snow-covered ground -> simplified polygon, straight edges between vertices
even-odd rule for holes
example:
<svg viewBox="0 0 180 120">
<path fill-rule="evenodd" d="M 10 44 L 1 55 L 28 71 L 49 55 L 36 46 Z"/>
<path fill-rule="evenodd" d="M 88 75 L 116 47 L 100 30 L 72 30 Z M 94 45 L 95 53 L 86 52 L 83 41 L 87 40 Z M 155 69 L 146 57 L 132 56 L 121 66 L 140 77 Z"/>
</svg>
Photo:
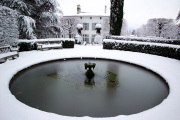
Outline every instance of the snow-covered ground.
<svg viewBox="0 0 180 120">
<path fill-rule="evenodd" d="M 112 50 L 103 50 L 101 46 L 76 46 L 72 49 L 60 49 L 56 50 L 40 51 L 20 52 L 20 57 L 14 60 L 8 61 L 0 65 L 0 119 L 3 120 L 78 120 L 101 119 L 110 120 L 108 119 L 117 120 L 180 120 L 180 90 L 180 76 L 179 72 L 180 68 L 180 61 L 178 60 L 163 57 L 152 55 L 140 53 Z M 17 100 L 11 93 L 9 89 L 9 83 L 11 79 L 17 72 L 34 64 L 40 63 L 46 61 L 57 59 L 62 59 L 66 60 L 66 58 L 73 58 L 71 57 L 81 58 L 85 57 L 114 59 L 136 64 L 143 66 L 146 68 L 156 72 L 164 78 L 168 83 L 170 87 L 170 93 L 168 97 L 159 105 L 153 108 L 143 112 L 136 114 L 125 116 L 127 115 L 121 115 L 116 117 L 108 118 L 101 118 L 79 117 L 73 117 L 63 116 L 52 113 L 45 112 L 28 106 L 24 104 Z"/>
</svg>

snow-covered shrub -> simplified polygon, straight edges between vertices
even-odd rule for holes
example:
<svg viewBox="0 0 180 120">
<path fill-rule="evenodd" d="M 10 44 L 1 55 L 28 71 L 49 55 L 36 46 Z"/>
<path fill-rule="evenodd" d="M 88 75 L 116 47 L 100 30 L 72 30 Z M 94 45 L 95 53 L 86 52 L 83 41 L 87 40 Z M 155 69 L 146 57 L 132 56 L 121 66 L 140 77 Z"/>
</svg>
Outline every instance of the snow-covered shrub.
<svg viewBox="0 0 180 120">
<path fill-rule="evenodd" d="M 19 46 L 19 51 L 26 51 L 37 50 L 37 43 L 33 42 L 21 42 L 17 45 Z"/>
<path fill-rule="evenodd" d="M 79 30 L 82 30 L 83 29 L 83 25 L 81 24 L 77 24 L 76 28 Z"/>
<path fill-rule="evenodd" d="M 102 27 L 102 25 L 100 24 L 96 24 L 95 27 L 97 29 L 101 29 Z"/>
<path fill-rule="evenodd" d="M 16 11 L 9 8 L 8 7 L 0 6 L 0 46 L 1 46 L 9 44 L 7 45 L 13 45 L 14 43 L 15 42 L 16 42 L 19 37 L 18 24 L 17 18 L 18 14 Z"/>
<path fill-rule="evenodd" d="M 96 30 L 96 34 L 99 35 L 101 34 L 101 30 L 102 26 L 101 24 L 96 24 L 95 28 Z"/>
<path fill-rule="evenodd" d="M 158 37 L 153 37 L 155 38 L 151 37 L 134 37 L 120 36 L 108 36 L 105 38 L 109 39 L 120 40 L 133 41 L 146 42 L 159 43 L 172 44 L 176 45 L 180 45 L 180 40 L 172 39 L 165 39 Z"/>
<path fill-rule="evenodd" d="M 18 38 L 23 39 L 36 39 L 36 38 L 34 31 L 35 27 L 36 29 L 35 20 L 28 16 L 20 15 L 19 18 L 19 25 L 20 37 Z"/>
<path fill-rule="evenodd" d="M 109 39 L 105 39 L 103 43 L 103 49 L 108 49 L 119 50 L 128 51 L 139 52 L 151 54 L 167 57 L 178 59 L 180 60 L 180 46 L 176 45 L 172 45 L 156 43 L 137 42 L 133 41 L 122 41 Z"/>
<path fill-rule="evenodd" d="M 65 40 L 61 41 L 63 42 L 63 48 L 74 48 L 75 41 L 69 40 Z"/>
<path fill-rule="evenodd" d="M 30 15 L 30 14 L 29 10 L 27 6 L 23 0 L 1 0 L 1 4 L 4 6 L 6 6 L 12 9 L 16 10 L 22 14 L 29 15 Z"/>
</svg>

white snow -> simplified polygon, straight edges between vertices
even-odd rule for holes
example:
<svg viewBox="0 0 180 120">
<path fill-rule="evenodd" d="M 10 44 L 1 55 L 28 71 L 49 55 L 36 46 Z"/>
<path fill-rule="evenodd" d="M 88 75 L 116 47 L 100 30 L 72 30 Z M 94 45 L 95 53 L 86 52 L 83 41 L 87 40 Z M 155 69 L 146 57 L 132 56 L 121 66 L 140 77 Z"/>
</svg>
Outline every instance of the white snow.
<svg viewBox="0 0 180 120">
<path fill-rule="evenodd" d="M 62 48 L 62 44 L 61 43 L 59 44 L 43 44 L 45 45 L 41 44 L 37 44 L 40 45 L 42 45 L 42 47 L 38 46 L 38 49 L 44 48 L 48 48 L 46 49 L 51 48 Z"/>
<path fill-rule="evenodd" d="M 180 76 L 179 72 L 180 68 L 180 61 L 178 60 L 163 57 L 159 56 L 140 53 L 114 50 L 106 50 L 102 49 L 102 46 L 76 46 L 72 49 L 51 50 L 45 51 L 38 51 L 20 52 L 20 57 L 14 60 L 8 61 L 0 65 L 0 119 L 3 120 L 102 120 L 100 119 L 107 120 L 111 119 L 114 120 L 180 120 L 180 93 L 179 95 L 180 87 Z M 170 93 L 168 97 L 159 105 L 153 108 L 140 113 L 135 114 L 131 115 L 120 115 L 115 117 L 107 118 L 93 118 L 85 116 L 86 117 L 73 117 L 63 116 L 52 113 L 45 112 L 28 106 L 22 103 L 15 98 L 11 93 L 9 89 L 9 83 L 11 79 L 17 72 L 34 64 L 40 63 L 46 61 L 57 59 L 76 58 L 83 59 L 84 57 L 116 59 L 117 60 L 124 61 L 142 66 L 155 72 L 162 76 L 168 83 L 170 87 Z"/>
<path fill-rule="evenodd" d="M 34 30 L 32 29 L 36 27 L 35 23 L 36 25 L 36 23 L 34 19 L 28 16 L 20 15 L 21 18 L 22 16 L 22 20 L 23 20 L 21 24 L 22 24 L 21 26 L 21 30 L 22 28 L 23 32 L 27 33 L 25 34 L 32 39 L 36 39 L 36 37 L 33 33 Z"/>
<path fill-rule="evenodd" d="M 121 40 L 121 39 L 124 40 L 122 39 L 127 40 L 140 40 L 149 41 L 153 40 L 156 41 L 154 40 L 163 41 L 173 41 L 177 39 L 166 39 L 162 37 L 155 37 L 151 36 L 143 37 L 129 36 L 111 36 L 112 40 L 113 39 L 117 38 Z"/>
<path fill-rule="evenodd" d="M 145 45 L 155 46 L 168 47 L 176 48 L 180 48 L 180 45 L 166 44 L 156 43 L 148 42 L 144 42 L 132 41 L 120 40 L 106 39 L 105 39 L 102 41 L 106 43 L 111 42 L 121 43 L 128 44 L 132 44 Z"/>
<path fill-rule="evenodd" d="M 50 38 L 46 39 L 35 39 L 31 40 L 23 39 L 18 40 L 18 42 L 38 42 L 36 41 L 41 42 L 55 41 L 76 41 L 74 39 L 70 38 Z"/>
<path fill-rule="evenodd" d="M 83 25 L 81 24 L 77 24 L 76 28 L 78 29 L 82 29 L 83 27 Z"/>
<path fill-rule="evenodd" d="M 96 24 L 95 28 L 97 29 L 98 28 L 102 28 L 102 25 L 100 24 Z"/>
</svg>

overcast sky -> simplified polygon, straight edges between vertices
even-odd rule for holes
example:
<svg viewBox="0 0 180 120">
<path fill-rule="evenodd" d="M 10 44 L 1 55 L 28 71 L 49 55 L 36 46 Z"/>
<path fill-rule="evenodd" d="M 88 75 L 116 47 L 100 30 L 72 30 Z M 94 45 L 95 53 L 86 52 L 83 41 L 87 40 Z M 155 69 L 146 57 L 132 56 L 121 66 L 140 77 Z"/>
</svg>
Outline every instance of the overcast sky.
<svg viewBox="0 0 180 120">
<path fill-rule="evenodd" d="M 178 13 L 180 10 L 180 0 L 123 0 L 125 1 L 124 6 L 124 13 L 125 13 L 124 17 L 128 22 L 129 29 L 130 28 L 137 28 L 144 24 L 146 24 L 147 20 L 151 18 L 170 18 L 174 19 L 176 18 Z M 90 12 L 95 13 L 93 12 L 103 13 L 104 11 L 104 6 L 106 5 L 108 9 L 109 14 L 110 12 L 110 0 L 57 0 L 60 4 L 61 7 L 64 14 L 64 15 L 75 14 L 76 14 L 77 10 L 77 5 L 80 4 L 81 6 L 81 11 L 86 12 Z"/>
</svg>

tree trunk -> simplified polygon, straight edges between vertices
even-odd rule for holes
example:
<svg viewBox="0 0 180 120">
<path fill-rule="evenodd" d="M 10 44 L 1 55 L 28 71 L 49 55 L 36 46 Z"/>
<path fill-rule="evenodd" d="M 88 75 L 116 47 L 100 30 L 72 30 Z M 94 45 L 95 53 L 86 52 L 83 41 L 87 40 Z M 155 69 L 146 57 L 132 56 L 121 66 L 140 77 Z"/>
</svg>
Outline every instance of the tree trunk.
<svg viewBox="0 0 180 120">
<path fill-rule="evenodd" d="M 69 38 L 71 38 L 71 30 L 69 28 Z"/>
</svg>

